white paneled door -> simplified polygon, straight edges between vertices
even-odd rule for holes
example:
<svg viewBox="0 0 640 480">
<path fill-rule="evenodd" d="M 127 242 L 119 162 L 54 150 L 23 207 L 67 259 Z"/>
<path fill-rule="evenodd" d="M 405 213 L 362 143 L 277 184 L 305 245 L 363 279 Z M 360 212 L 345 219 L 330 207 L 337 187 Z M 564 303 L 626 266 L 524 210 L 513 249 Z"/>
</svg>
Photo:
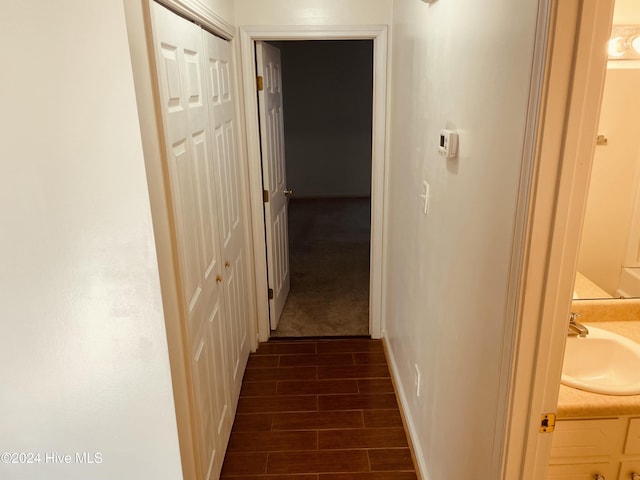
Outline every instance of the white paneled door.
<svg viewBox="0 0 640 480">
<path fill-rule="evenodd" d="M 196 431 L 197 452 L 200 477 L 208 480 L 218 478 L 229 437 L 243 372 L 249 352 L 247 325 L 244 241 L 239 175 L 235 153 L 234 113 L 232 89 L 231 49 L 228 43 L 155 3 L 153 7 L 153 27 L 159 89 L 166 149 L 168 176 L 179 258 L 178 266 L 183 304 L 185 340 L 192 383 L 192 416 Z"/>
<path fill-rule="evenodd" d="M 261 42 L 256 42 L 257 72 L 262 79 L 263 87 L 259 92 L 259 108 L 262 157 L 263 184 L 265 191 L 265 223 L 267 250 L 268 281 L 270 290 L 270 328 L 276 330 L 290 287 L 290 278 L 288 240 L 288 208 L 284 144 L 283 102 L 280 51 L 274 46 Z"/>
<path fill-rule="evenodd" d="M 216 169 L 218 184 L 216 200 L 219 206 L 219 225 L 224 272 L 225 296 L 229 329 L 227 333 L 230 337 L 229 348 L 229 372 L 233 399 L 239 396 L 244 369 L 244 362 L 249 355 L 248 316 L 246 300 L 248 296 L 245 274 L 244 226 L 241 216 L 242 209 L 240 193 L 241 180 L 235 146 L 236 127 L 234 106 L 235 100 L 231 65 L 232 51 L 230 43 L 203 30 L 202 36 L 206 51 L 206 74 L 210 129 L 215 150 Z"/>
</svg>

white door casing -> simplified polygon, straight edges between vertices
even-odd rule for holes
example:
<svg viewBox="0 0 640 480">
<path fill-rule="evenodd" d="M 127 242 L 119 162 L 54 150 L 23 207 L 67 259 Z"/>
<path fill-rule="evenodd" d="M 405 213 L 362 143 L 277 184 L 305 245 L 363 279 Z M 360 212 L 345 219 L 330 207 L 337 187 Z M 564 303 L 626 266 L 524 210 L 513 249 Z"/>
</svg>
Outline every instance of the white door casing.
<svg viewBox="0 0 640 480">
<path fill-rule="evenodd" d="M 239 27 L 244 98 L 244 109 L 246 124 L 251 226 L 253 235 L 254 251 L 253 264 L 255 276 L 259 341 L 267 341 L 270 335 L 266 247 L 262 185 L 263 181 L 260 153 L 261 148 L 256 90 L 256 52 L 255 45 L 258 41 L 273 40 L 373 40 L 374 48 L 373 97 L 371 230 L 369 332 L 373 338 L 381 338 L 383 334 L 382 315 L 385 300 L 384 271 L 385 260 L 384 237 L 385 206 L 387 146 L 386 110 L 387 106 L 387 79 L 388 27 L 384 25 L 345 25 L 335 26 L 288 25 L 284 26 Z"/>
<path fill-rule="evenodd" d="M 231 219 L 233 214 L 221 219 L 220 185 L 224 182 L 217 169 L 222 162 L 218 149 L 228 150 L 221 158 L 227 161 L 233 158 L 233 131 L 220 144 L 212 131 L 208 105 L 213 81 L 210 72 L 202 29 L 153 2 L 152 6 L 154 41 L 171 199 L 179 257 L 179 281 L 181 288 L 185 331 L 192 383 L 192 408 L 196 433 L 197 466 L 200 478 L 213 479 L 219 476 L 233 420 L 232 398 L 238 398 L 229 386 L 232 375 L 238 376 L 240 348 L 236 341 L 241 335 L 240 323 L 234 324 L 239 314 L 229 312 L 237 307 L 238 286 L 225 271 L 223 253 L 238 261 L 237 245 L 232 241 L 224 243 L 221 233 L 226 219 Z M 223 127 L 230 123 L 225 115 L 221 115 Z M 243 275 L 233 272 L 237 278 Z"/>
<path fill-rule="evenodd" d="M 263 89 L 258 92 L 259 99 L 260 130 L 262 153 L 262 164 L 263 186 L 268 196 L 264 209 L 267 252 L 267 267 L 269 288 L 274 292 L 270 301 L 270 329 L 276 330 L 290 287 L 290 277 L 288 243 L 288 201 L 285 192 L 287 186 L 285 165 L 283 103 L 280 50 L 263 42 L 256 42 L 257 73 L 263 80 Z"/>
<path fill-rule="evenodd" d="M 236 128 L 234 104 L 235 100 L 233 89 L 232 50 L 230 43 L 203 30 L 202 36 L 206 51 L 206 70 L 208 106 L 211 125 L 210 131 L 213 138 L 214 153 L 216 168 L 217 203 L 219 207 L 219 228 L 221 235 L 221 251 L 224 264 L 224 275 L 227 335 L 231 341 L 227 343 L 232 399 L 239 396 L 245 364 L 242 362 L 249 356 L 248 313 L 247 300 L 248 296 L 243 243 L 245 238 L 244 225 L 242 219 L 241 184 L 240 171 L 236 154 Z"/>
</svg>

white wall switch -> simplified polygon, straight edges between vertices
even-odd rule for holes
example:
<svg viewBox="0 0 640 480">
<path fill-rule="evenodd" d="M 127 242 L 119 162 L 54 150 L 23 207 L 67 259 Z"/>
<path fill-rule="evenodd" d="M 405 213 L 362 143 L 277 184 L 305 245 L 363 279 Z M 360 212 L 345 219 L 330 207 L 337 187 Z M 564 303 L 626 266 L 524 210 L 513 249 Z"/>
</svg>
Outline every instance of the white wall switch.
<svg viewBox="0 0 640 480">
<path fill-rule="evenodd" d="M 458 148 L 458 134 L 452 130 L 447 130 L 445 129 L 440 131 L 439 139 L 439 143 L 438 150 L 440 154 L 446 158 L 454 158 L 457 156 Z"/>
<path fill-rule="evenodd" d="M 429 212 L 430 194 L 430 186 L 427 181 L 423 181 L 423 193 L 419 196 L 422 198 L 424 202 L 423 207 L 423 212 L 426 216 Z"/>
</svg>

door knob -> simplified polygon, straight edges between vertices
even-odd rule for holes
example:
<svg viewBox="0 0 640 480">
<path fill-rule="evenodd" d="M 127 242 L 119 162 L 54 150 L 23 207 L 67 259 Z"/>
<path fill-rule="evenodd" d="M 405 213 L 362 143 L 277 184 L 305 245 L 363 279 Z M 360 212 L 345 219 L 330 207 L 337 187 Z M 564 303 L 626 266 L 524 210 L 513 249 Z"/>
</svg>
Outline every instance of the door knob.
<svg viewBox="0 0 640 480">
<path fill-rule="evenodd" d="M 290 196 L 293 194 L 293 191 L 289 189 L 285 189 L 284 192 L 285 196 L 289 197 Z"/>
</svg>

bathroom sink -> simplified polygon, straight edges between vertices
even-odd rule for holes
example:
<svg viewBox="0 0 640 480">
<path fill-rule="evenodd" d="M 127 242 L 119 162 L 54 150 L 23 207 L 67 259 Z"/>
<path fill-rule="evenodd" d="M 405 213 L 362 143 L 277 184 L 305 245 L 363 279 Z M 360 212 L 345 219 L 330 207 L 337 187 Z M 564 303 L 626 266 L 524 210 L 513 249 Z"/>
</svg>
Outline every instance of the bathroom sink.
<svg viewBox="0 0 640 480">
<path fill-rule="evenodd" d="M 586 337 L 570 336 L 567 339 L 561 380 L 563 384 L 591 392 L 614 395 L 631 395 L 640 394 L 640 345 L 623 336 L 593 326 L 588 324 L 589 333 Z"/>
</svg>

